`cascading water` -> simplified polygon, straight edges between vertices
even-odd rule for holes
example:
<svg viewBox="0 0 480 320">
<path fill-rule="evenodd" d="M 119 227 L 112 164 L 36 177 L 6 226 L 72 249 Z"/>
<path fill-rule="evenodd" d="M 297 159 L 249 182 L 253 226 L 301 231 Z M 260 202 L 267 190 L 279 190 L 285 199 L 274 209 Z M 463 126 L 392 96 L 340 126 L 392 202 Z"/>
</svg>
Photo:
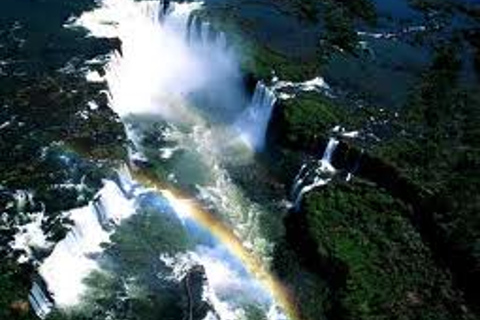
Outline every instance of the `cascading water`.
<svg viewBox="0 0 480 320">
<path fill-rule="evenodd" d="M 64 239 L 57 243 L 52 252 L 42 263 L 39 269 L 39 273 L 46 285 L 47 291 L 43 291 L 38 283 L 33 284 L 30 294 L 30 301 L 36 313 L 40 318 L 44 318 L 53 308 L 52 299 L 57 306 L 66 306 L 78 303 L 85 289 L 82 281 L 89 273 L 97 268 L 97 263 L 91 256 L 103 250 L 100 244 L 109 242 L 112 225 L 117 225 L 123 220 L 135 213 L 134 197 L 122 191 L 131 189 L 134 184 L 126 176 L 120 178 L 124 185 L 120 185 L 112 180 L 106 180 L 103 187 L 92 202 L 83 208 L 75 209 L 64 215 L 74 223 Z"/>
<path fill-rule="evenodd" d="M 221 50 L 225 52 L 228 48 L 228 44 L 226 36 L 224 32 L 214 29 L 211 24 L 207 21 L 205 21 L 193 12 L 188 18 L 186 35 L 187 43 L 190 44 L 196 44 L 207 47 L 212 47 Z"/>
<path fill-rule="evenodd" d="M 339 143 L 339 141 L 331 137 L 321 159 L 311 164 L 303 164 L 294 181 L 291 193 L 291 197 L 294 202 L 294 206 L 295 210 L 299 210 L 303 197 L 309 192 L 318 187 L 323 186 L 330 182 L 335 172 L 335 168 L 332 166 L 331 161 L 333 155 Z"/>
<path fill-rule="evenodd" d="M 239 137 L 238 130 L 252 148 L 258 150 L 263 147 L 266 129 L 275 100 L 273 93 L 262 83 L 258 84 L 251 102 L 248 106 L 238 61 L 233 51 L 228 49 L 225 34 L 214 30 L 194 13 L 202 7 L 200 3 L 173 3 L 169 6 L 155 1 L 104 0 L 100 8 L 77 19 L 75 24 L 87 27 L 94 36 L 119 37 L 122 43 L 121 53 L 115 53 L 110 58 L 104 79 L 109 87 L 110 107 L 121 116 L 127 128 L 127 133 L 135 146 L 130 155 L 147 160 L 142 136 L 129 122 L 130 115 L 147 115 L 150 120 L 157 117 L 175 127 L 188 127 L 187 133 L 177 134 L 184 139 L 191 139 L 187 145 L 181 144 L 173 148 L 183 151 L 193 144 L 193 151 L 199 153 L 214 182 L 214 190 L 220 185 L 219 195 L 223 204 L 228 203 L 224 208 L 213 201 L 216 213 L 237 206 L 245 206 L 245 199 L 228 177 L 228 172 L 222 168 L 219 154 L 232 143 L 231 137 Z M 295 309 L 282 285 L 269 273 L 262 260 L 246 248 L 239 232 L 233 231 L 226 226 L 238 227 L 238 218 L 246 219 L 249 225 L 255 223 L 256 216 L 247 208 L 248 216 L 244 216 L 244 209 L 238 210 L 240 217 L 214 216 L 203 210 L 194 199 L 187 197 L 187 205 L 168 189 L 156 188 L 162 198 L 166 199 L 192 238 L 199 242 L 194 251 L 179 253 L 204 266 L 209 288 L 206 292 L 215 312 L 208 314 L 207 319 L 234 320 L 245 318 L 248 305 L 256 305 L 268 320 L 295 318 Z M 74 224 L 72 231 L 58 244 L 39 270 L 57 306 L 74 305 L 83 292 L 82 277 L 99 266 L 93 260 L 86 257 L 86 253 L 98 253 L 99 243 L 108 241 L 113 225 L 120 223 L 125 211 L 115 205 L 122 204 L 134 210 L 138 192 L 122 181 L 130 179 L 123 174 L 112 183 L 118 187 L 108 191 L 106 199 L 101 192 L 88 207 L 80 209 L 82 214 L 70 213 Z M 54 273 L 55 268 L 82 268 L 79 273 L 83 276 L 65 280 L 62 276 Z M 133 174 L 135 179 L 145 185 L 156 184 L 156 180 L 142 180 L 140 176 Z M 229 141 L 224 146 L 218 146 L 223 139 Z M 238 199 L 228 199 L 233 193 Z M 87 77 L 98 81 L 99 77 Z M 207 135 L 213 139 L 203 140 Z M 219 176 L 222 183 L 217 185 Z M 159 207 L 158 214 L 163 214 Z"/>
<path fill-rule="evenodd" d="M 37 282 L 33 283 L 33 284 L 28 298 L 31 306 L 32 306 L 34 313 L 42 319 L 46 317 L 51 311 L 53 307 L 53 304 L 51 300 Z"/>
<path fill-rule="evenodd" d="M 321 160 L 328 164 L 331 168 L 333 168 L 331 165 L 331 159 L 339 143 L 339 141 L 334 138 L 330 138 L 324 153 Z"/>
<path fill-rule="evenodd" d="M 260 81 L 259 81 L 256 86 L 252 100 L 250 104 L 236 124 L 243 140 L 255 150 L 259 151 L 264 148 L 267 129 L 272 113 L 276 98 L 273 92 Z"/>
<path fill-rule="evenodd" d="M 209 168 L 213 183 L 208 185 L 196 184 L 201 197 L 211 201 L 230 216 L 227 222 L 238 228 L 237 232 L 250 246 L 255 242 L 250 238 L 260 210 L 253 205 L 239 209 L 237 198 L 242 198 L 218 160 L 228 154 L 224 149 L 246 145 L 255 150 L 261 150 L 265 142 L 265 135 L 276 98 L 271 90 L 260 81 L 251 100 L 243 111 L 235 104 L 242 100 L 234 86 L 243 87 L 243 82 L 239 81 L 239 67 L 233 50 L 227 49 L 225 33 L 214 30 L 209 23 L 202 20 L 197 12 L 202 6 L 197 3 L 181 4 L 173 3 L 160 25 L 149 10 L 142 14 L 137 11 L 145 5 L 125 0 L 118 0 L 123 4 L 120 8 L 115 0 L 109 0 L 104 3 L 113 10 L 104 18 L 88 19 L 82 17 L 76 22 L 88 27 L 95 34 L 103 35 L 115 32 L 122 40 L 122 54 L 115 54 L 108 65 L 106 79 L 111 92 L 110 106 L 125 119 L 128 137 L 133 143 L 130 153 L 133 162 L 146 160 L 142 150 L 142 131 L 133 129 L 127 118 L 129 114 L 157 114 L 173 126 L 182 127 L 188 126 L 193 129 L 189 133 L 175 132 L 179 141 L 172 141 L 175 145 L 163 148 L 159 158 L 169 160 L 173 154 L 179 151 L 192 151 L 200 155 L 201 159 Z M 216 110 L 209 109 L 199 111 L 193 106 L 200 96 L 215 99 Z M 97 25 L 92 26 L 88 21 L 110 19 L 116 23 L 103 24 L 107 30 L 114 24 L 117 29 L 112 31 L 99 30 Z M 215 118 L 219 112 L 228 114 L 227 119 L 217 127 L 208 122 L 209 118 Z M 175 182 L 184 169 L 174 175 L 169 175 Z M 235 151 L 233 158 L 238 159 L 244 156 Z M 156 53 L 146 55 L 145 51 Z M 179 64 L 177 59 L 186 61 Z M 221 99 L 223 94 L 229 99 Z M 174 59 L 172 64 L 166 63 Z M 144 83 L 145 78 L 150 80 Z"/>
</svg>

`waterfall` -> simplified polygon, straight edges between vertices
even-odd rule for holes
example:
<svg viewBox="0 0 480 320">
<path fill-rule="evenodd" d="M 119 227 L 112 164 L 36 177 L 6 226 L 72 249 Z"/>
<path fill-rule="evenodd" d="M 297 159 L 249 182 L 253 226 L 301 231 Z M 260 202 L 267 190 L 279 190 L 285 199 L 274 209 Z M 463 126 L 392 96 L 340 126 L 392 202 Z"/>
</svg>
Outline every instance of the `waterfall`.
<svg viewBox="0 0 480 320">
<path fill-rule="evenodd" d="M 202 20 L 200 30 L 199 39 L 201 39 L 201 43 L 206 46 L 207 44 L 208 46 L 210 37 L 211 30 L 211 25 L 209 22 L 203 21 Z"/>
<path fill-rule="evenodd" d="M 324 153 L 321 161 L 331 166 L 331 159 L 333 154 L 337 147 L 339 143 L 339 141 L 334 138 L 330 138 Z"/>
<path fill-rule="evenodd" d="M 222 49 L 227 49 L 228 47 L 228 43 L 226 35 L 223 31 L 218 31 L 215 40 L 217 48 Z"/>
<path fill-rule="evenodd" d="M 103 0 L 110 10 L 105 18 L 105 6 L 83 19 L 78 19 L 77 23 L 91 30 L 109 29 L 111 37 L 118 37 L 122 43 L 122 52 L 113 54 L 104 77 L 110 90 L 110 106 L 122 119 L 128 128 L 129 114 L 146 114 L 159 117 L 169 123 L 190 126 L 194 136 L 198 129 L 201 135 L 211 131 L 204 129 L 210 124 L 204 109 L 199 112 L 192 107 L 202 108 L 200 101 L 215 98 L 204 108 L 212 113 L 230 113 L 234 116 L 225 121 L 222 117 L 221 129 L 230 124 L 250 141 L 250 145 L 257 150 L 263 147 L 268 124 L 276 98 L 269 88 L 259 81 L 252 99 L 245 110 L 243 79 L 237 57 L 229 50 L 225 34 L 217 31 L 206 21 L 194 12 L 201 7 L 201 3 L 189 2 L 173 3 L 160 21 L 155 13 L 154 4 L 143 1 L 115 0 Z M 199 263 L 205 267 L 207 277 L 221 305 L 225 306 L 224 313 L 232 314 L 221 319 L 236 319 L 247 305 L 261 306 L 265 313 L 279 305 L 284 313 L 295 314 L 295 309 L 282 285 L 264 268 L 263 263 L 222 220 L 217 216 L 205 211 L 201 205 L 181 192 L 169 192 L 160 182 L 144 177 L 140 171 L 133 173 L 136 180 L 157 190 L 184 224 L 190 238 L 200 242 L 194 253 Z M 118 222 L 115 206 L 123 202 L 118 196 L 130 200 L 131 196 L 135 197 L 135 189 L 119 181 L 117 188 L 100 192 L 85 214 L 102 218 L 96 218 L 97 224 L 104 230 Z M 192 139 L 196 149 L 210 161 L 205 161 L 214 173 L 223 172 L 211 145 L 205 146 Z M 46 281 L 56 303 L 60 301 L 62 291 Z M 141 141 L 133 141 L 136 148 L 131 150 L 131 155 L 138 155 L 142 150 Z M 267 242 L 253 242 L 252 248 L 267 247 Z M 134 130 L 126 130 L 130 139 L 135 140 Z M 255 215 L 248 212 L 248 225 L 255 219 Z M 94 25 L 90 23 L 95 15 L 100 23 Z M 80 258 L 84 259 L 86 254 L 80 253 Z M 97 266 L 87 266 L 91 271 Z M 151 9 L 138 11 L 146 6 Z M 106 30 L 96 34 L 105 35 Z M 236 121 L 239 114 L 243 120 Z M 82 237 L 72 231 L 81 241 Z M 60 265 L 63 270 L 69 266 Z M 240 192 L 237 197 L 244 199 Z M 81 296 L 81 292 L 73 297 Z"/>
<path fill-rule="evenodd" d="M 298 189 L 302 186 L 303 182 L 308 176 L 312 171 L 308 166 L 308 164 L 303 164 L 299 172 L 295 178 L 294 183 L 291 190 L 291 198 L 295 198 L 298 193 Z"/>
<path fill-rule="evenodd" d="M 112 180 L 105 180 L 102 188 L 91 203 L 84 207 L 72 210 L 64 215 L 74 222 L 72 226 L 64 239 L 57 243 L 52 252 L 43 262 L 39 268 L 39 273 L 46 285 L 46 290 L 42 289 L 37 282 L 33 283 L 29 297 L 30 302 L 36 314 L 41 318 L 45 318 L 53 307 L 50 297 L 58 306 L 67 306 L 77 303 L 84 291 L 83 278 L 98 267 L 92 256 L 103 251 L 101 244 L 109 242 L 109 238 L 112 231 L 112 227 L 118 224 L 124 219 L 135 213 L 135 199 L 132 194 L 134 184 L 130 181 L 128 176 L 119 176 L 117 180 L 122 181 L 118 183 Z"/>
<path fill-rule="evenodd" d="M 216 30 L 211 24 L 210 22 L 204 20 L 197 15 L 195 11 L 193 11 L 188 18 L 186 34 L 186 41 L 191 45 L 200 45 L 205 47 L 210 46 L 215 49 L 220 50 L 225 50 L 228 48 L 228 44 L 226 36 L 224 32 Z"/>
<path fill-rule="evenodd" d="M 295 178 L 291 192 L 291 197 L 294 201 L 294 207 L 297 212 L 300 208 L 301 202 L 304 196 L 315 188 L 328 184 L 331 180 L 335 172 L 335 168 L 332 166 L 331 161 L 333 155 L 339 143 L 339 141 L 334 138 L 330 138 L 321 159 L 311 164 L 304 164 Z"/>
<path fill-rule="evenodd" d="M 44 319 L 50 312 L 53 307 L 53 305 L 50 299 L 40 287 L 40 285 L 36 282 L 34 282 L 31 290 L 29 294 L 28 299 L 36 315 L 42 319 Z"/>
<path fill-rule="evenodd" d="M 141 5 L 143 5 L 142 10 L 144 15 L 150 18 L 153 23 L 156 24 L 160 24 L 168 14 L 171 8 L 170 6 L 171 2 L 170 0 L 159 0 L 157 1 L 146 1 Z"/>
<path fill-rule="evenodd" d="M 274 93 L 265 85 L 260 80 L 256 86 L 253 97 L 248 107 L 240 117 L 236 124 L 236 126 L 241 135 L 242 139 L 252 148 L 258 151 L 262 150 L 264 148 L 267 129 L 276 99 Z"/>
<path fill-rule="evenodd" d="M 79 18 L 72 24 L 89 29 L 94 36 L 117 38 L 121 40 L 121 52 L 112 53 L 103 78 L 109 87 L 109 106 L 122 118 L 132 114 L 150 114 L 162 117 L 166 121 L 179 123 L 206 122 L 200 117 L 209 117 L 231 123 L 244 107 L 244 93 L 239 60 L 234 51 L 229 49 L 225 33 L 216 30 L 212 24 L 198 14 L 203 2 L 172 2 L 164 14 L 158 14 L 162 9 L 162 5 L 157 1 L 103 0 L 101 8 Z"/>
</svg>

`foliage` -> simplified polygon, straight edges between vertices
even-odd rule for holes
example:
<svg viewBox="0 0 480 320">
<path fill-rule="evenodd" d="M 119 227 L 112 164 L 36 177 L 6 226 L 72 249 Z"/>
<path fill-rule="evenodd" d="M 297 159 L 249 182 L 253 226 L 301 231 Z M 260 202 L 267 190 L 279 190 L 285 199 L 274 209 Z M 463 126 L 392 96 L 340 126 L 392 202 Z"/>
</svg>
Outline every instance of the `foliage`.
<svg viewBox="0 0 480 320">
<path fill-rule="evenodd" d="M 36 319 L 30 311 L 29 305 L 26 299 L 28 295 L 28 288 L 31 282 L 31 270 L 24 265 L 20 267 L 16 262 L 5 259 L 0 264 L 0 319 L 14 319 L 23 320 Z"/>
<path fill-rule="evenodd" d="M 308 229 L 311 239 L 295 246 L 299 256 L 311 256 L 310 262 L 301 263 L 331 282 L 329 298 L 323 298 L 332 303 L 331 318 L 360 319 L 435 319 L 472 318 L 471 311 L 475 312 L 478 305 L 475 291 L 478 286 L 480 223 L 478 212 L 480 203 L 478 193 L 480 187 L 478 175 L 480 154 L 478 130 L 480 96 L 476 90 L 461 82 L 460 74 L 462 62 L 455 49 L 458 43 L 438 45 L 434 59 L 429 69 L 422 75 L 420 83 L 413 89 L 408 103 L 400 116 L 388 129 L 393 133 L 373 149 L 377 159 L 366 154 L 362 166 L 367 162 L 370 169 L 388 190 L 382 190 L 377 186 L 333 184 L 308 196 L 304 210 L 307 217 L 305 221 L 298 217 L 287 220 L 287 225 L 297 223 Z M 345 116 L 330 113 L 320 106 L 323 100 L 314 96 L 306 105 L 301 96 L 283 106 L 280 127 L 284 135 L 283 147 L 309 149 L 311 142 L 327 132 L 329 121 L 345 121 Z M 348 113 L 358 119 L 353 122 L 362 123 L 365 117 L 370 118 L 369 111 Z M 316 259 L 306 246 L 309 240 L 317 253 Z M 276 262 L 291 265 L 285 259 L 277 257 Z M 464 303 L 457 285 L 461 288 L 466 298 Z M 407 205 L 395 200 L 394 196 L 399 196 Z M 289 245 L 293 245 L 298 239 L 289 239 Z M 368 177 L 374 182 L 378 182 L 373 175 Z M 452 278 L 442 267 L 452 272 Z M 296 235 L 304 232 L 298 228 Z M 310 141 L 306 145 L 298 141 Z M 322 290 L 318 288 L 318 294 L 323 295 Z M 294 273 L 287 272 L 286 277 Z"/>
<path fill-rule="evenodd" d="M 187 238 L 186 231 L 172 209 L 159 198 L 146 197 L 142 212 L 123 222 L 116 230 L 111 239 L 112 243 L 106 247 L 102 264 L 102 272 L 92 273 L 87 280 L 88 290 L 85 295 L 84 304 L 72 310 L 58 310 L 49 320 L 60 319 L 67 320 L 86 319 L 105 319 L 109 314 L 118 320 L 132 320 L 165 319 L 176 320 L 185 308 L 180 298 L 184 289 L 174 280 L 169 280 L 166 276 L 170 270 L 159 257 L 163 254 L 172 255 L 179 252 L 185 252 L 191 245 Z"/>
<path fill-rule="evenodd" d="M 351 54 L 354 53 L 357 47 L 359 39 L 355 27 L 355 19 L 359 18 L 371 24 L 375 23 L 377 18 L 375 5 L 369 0 L 352 1 L 344 0 L 333 0 L 329 1 L 326 1 L 324 11 L 323 17 L 325 29 L 325 34 L 322 40 L 325 40 L 327 47 L 322 50 L 329 52 L 331 51 L 330 47 L 342 49 Z"/>
<path fill-rule="evenodd" d="M 336 125 L 340 123 L 344 123 L 345 114 L 342 108 L 328 98 L 316 93 L 303 93 L 294 99 L 284 100 L 279 103 L 279 109 L 278 124 L 277 124 L 280 137 L 280 141 L 283 145 L 295 148 L 308 148 L 320 142 L 324 138 L 324 134 Z"/>
<path fill-rule="evenodd" d="M 348 16 L 343 8 L 335 6 L 332 6 L 327 9 L 325 16 L 325 23 L 326 33 L 325 40 L 332 46 L 343 49 L 350 53 L 353 52 L 357 45 L 358 39 L 357 33 L 355 32 L 353 24 L 353 20 Z"/>
<path fill-rule="evenodd" d="M 318 75 L 321 66 L 323 62 L 323 58 L 319 52 L 314 56 L 308 56 L 294 57 L 287 53 L 271 47 L 263 43 L 263 44 L 250 43 L 247 47 L 248 52 L 247 57 L 243 64 L 243 68 L 248 71 L 254 73 L 257 78 L 264 79 L 271 78 L 273 70 L 280 79 L 287 79 L 290 81 L 303 81 L 306 79 L 312 78 Z"/>
<path fill-rule="evenodd" d="M 409 177 L 432 193 L 433 202 L 438 203 L 437 207 L 431 209 L 434 216 L 432 228 L 438 236 L 437 240 L 443 243 L 438 253 L 452 269 L 457 280 L 466 291 L 468 297 L 474 300 L 474 283 L 478 283 L 480 259 L 477 249 L 480 239 L 480 220 L 478 214 L 480 202 L 478 195 L 480 184 L 478 173 L 480 166 L 480 149 L 478 144 L 480 137 L 477 124 L 480 119 L 478 108 L 480 97 L 477 92 L 459 84 L 460 61 L 455 51 L 453 43 L 444 45 L 438 48 L 435 58 L 429 70 L 425 73 L 417 90 L 413 92 L 403 120 L 404 138 L 389 140 L 387 144 L 377 149 L 378 154 L 396 165 Z"/>
<path fill-rule="evenodd" d="M 315 320 L 326 319 L 330 307 L 331 299 L 330 292 L 326 278 L 318 274 L 318 270 L 312 270 L 306 266 L 305 260 L 307 255 L 304 243 L 297 241 L 293 241 L 289 242 L 284 239 L 278 242 L 275 249 L 275 253 L 273 263 L 274 270 L 283 281 L 288 284 L 288 289 L 292 291 L 293 299 L 296 303 L 297 307 L 302 319 L 308 319 Z"/>
<path fill-rule="evenodd" d="M 409 223 L 404 206 L 386 193 L 366 185 L 356 184 L 352 185 L 337 185 L 333 188 L 328 187 L 307 197 L 305 208 L 308 226 L 311 236 L 317 244 L 318 255 L 341 266 L 335 276 L 341 277 L 343 285 L 336 289 L 341 291 L 337 293 L 338 305 L 332 312 L 344 319 L 439 319 L 468 318 L 461 309 L 462 300 L 453 289 L 448 275 L 435 266 L 429 251 L 422 242 L 420 236 Z"/>
<path fill-rule="evenodd" d="M 12 252 L 9 243 L 17 230 L 18 223 L 27 223 L 27 214 L 35 214 L 45 208 L 46 216 L 42 229 L 51 240 L 57 241 L 64 236 L 68 222 L 58 216 L 61 212 L 85 204 L 99 188 L 101 179 L 110 173 L 107 163 L 115 162 L 125 157 L 123 128 L 114 114 L 106 107 L 105 100 L 98 92 L 103 88 L 97 84 L 88 84 L 84 78 L 84 60 L 106 52 L 118 45 L 115 41 L 86 38 L 84 30 L 74 30 L 63 27 L 67 19 L 95 6 L 95 2 L 90 0 L 69 1 L 63 0 L 33 1 L 21 1 L 5 0 L 0 5 L 0 149 L 3 155 L 0 159 L 0 192 L 9 199 L 16 190 L 25 190 L 32 194 L 35 205 L 21 212 L 5 209 L 10 201 L 0 203 L 0 212 L 3 218 L 0 223 L 1 235 L 0 239 L 1 269 L 0 285 L 2 296 L 0 303 L 0 319 L 25 319 L 30 316 L 27 298 L 31 284 L 32 270 L 24 272 L 28 265 L 19 267 L 15 261 L 19 252 Z M 101 158 L 103 163 L 81 159 L 74 150 L 88 156 Z M 86 186 L 81 192 L 68 185 L 79 185 L 82 180 Z M 95 100 L 100 108 L 93 110 L 87 104 Z"/>
</svg>

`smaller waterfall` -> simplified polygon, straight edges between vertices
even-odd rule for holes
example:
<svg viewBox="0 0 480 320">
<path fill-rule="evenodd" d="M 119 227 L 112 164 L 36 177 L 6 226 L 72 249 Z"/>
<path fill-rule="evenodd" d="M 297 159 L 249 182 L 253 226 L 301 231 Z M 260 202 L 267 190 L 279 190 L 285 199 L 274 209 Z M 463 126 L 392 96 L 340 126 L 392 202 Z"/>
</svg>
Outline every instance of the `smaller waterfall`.
<svg viewBox="0 0 480 320">
<path fill-rule="evenodd" d="M 210 43 L 210 36 L 212 32 L 212 28 L 210 22 L 204 21 L 200 18 L 193 12 L 190 16 L 187 25 L 187 42 L 192 45 L 196 45 L 205 46 Z"/>
<path fill-rule="evenodd" d="M 170 0 L 162 0 L 158 1 L 146 1 L 142 3 L 143 7 L 142 6 L 143 14 L 144 14 L 148 17 L 150 17 L 151 21 L 157 25 L 161 23 L 164 18 L 168 13 L 170 9 Z"/>
<path fill-rule="evenodd" d="M 304 195 L 316 188 L 328 184 L 331 180 L 335 172 L 335 168 L 332 166 L 331 161 L 333 155 L 339 143 L 339 141 L 331 137 L 321 159 L 311 164 L 304 164 L 295 178 L 291 193 L 291 197 L 294 201 L 294 207 L 298 212 Z"/>
<path fill-rule="evenodd" d="M 228 42 L 225 33 L 217 30 L 212 26 L 210 22 L 205 21 L 201 18 L 193 11 L 188 20 L 187 24 L 187 28 L 186 32 L 187 42 L 192 45 L 199 45 L 205 47 L 210 47 L 221 50 L 226 50 L 228 47 Z"/>
<path fill-rule="evenodd" d="M 321 161 L 324 162 L 333 168 L 331 165 L 331 159 L 333 155 L 333 154 L 337 147 L 339 143 L 339 141 L 333 138 L 330 138 L 322 158 Z"/>
<path fill-rule="evenodd" d="M 51 301 L 40 287 L 40 285 L 36 282 L 34 282 L 28 298 L 31 306 L 32 306 L 33 310 L 37 316 L 43 319 L 48 315 L 53 307 L 53 303 Z"/>
<path fill-rule="evenodd" d="M 267 129 L 273 109 L 277 99 L 272 91 L 260 81 L 259 81 L 256 86 L 254 94 L 250 104 L 240 117 L 236 124 L 236 126 L 243 140 L 253 149 L 260 151 L 264 148 Z"/>
<path fill-rule="evenodd" d="M 228 47 L 227 37 L 223 31 L 218 31 L 218 32 L 215 39 L 216 39 L 216 46 L 220 49 L 227 49 Z"/>
<path fill-rule="evenodd" d="M 298 190 L 302 185 L 304 181 L 312 171 L 313 170 L 310 170 L 307 164 L 303 164 L 294 180 L 294 183 L 291 190 L 291 199 L 295 198 L 298 193 Z"/>
<path fill-rule="evenodd" d="M 199 36 L 200 41 L 203 45 L 207 45 L 209 43 L 210 39 L 211 29 L 211 25 L 209 22 L 203 21 L 202 20 L 200 27 L 200 32 L 198 36 Z"/>
<path fill-rule="evenodd" d="M 135 213 L 135 185 L 129 176 L 119 173 L 118 182 L 111 180 L 105 180 L 104 185 L 90 204 L 84 207 L 72 210 L 65 215 L 73 222 L 73 226 L 64 239 L 57 243 L 51 255 L 44 260 L 39 269 L 39 273 L 46 285 L 45 291 L 36 281 L 32 286 L 29 297 L 30 302 L 35 313 L 43 320 L 53 307 L 52 299 L 57 305 L 64 306 L 72 305 L 78 302 L 84 290 L 83 278 L 98 267 L 92 255 L 103 252 L 102 243 L 108 243 L 113 227 L 118 224 L 124 219 Z"/>
</svg>

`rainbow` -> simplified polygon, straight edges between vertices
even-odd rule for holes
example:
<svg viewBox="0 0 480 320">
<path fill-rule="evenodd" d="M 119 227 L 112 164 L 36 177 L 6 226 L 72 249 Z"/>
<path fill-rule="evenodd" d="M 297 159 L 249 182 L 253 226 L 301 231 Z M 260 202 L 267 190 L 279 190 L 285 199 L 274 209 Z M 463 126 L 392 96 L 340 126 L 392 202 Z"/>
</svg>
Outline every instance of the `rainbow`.
<svg viewBox="0 0 480 320">
<path fill-rule="evenodd" d="M 226 246 L 229 251 L 241 261 L 251 275 L 257 279 L 272 296 L 275 301 L 283 310 L 290 320 L 300 320 L 301 318 L 296 304 L 291 293 L 278 278 L 274 275 L 262 264 L 261 260 L 246 248 L 243 245 L 240 239 L 221 221 L 213 215 L 204 209 L 198 201 L 188 196 L 181 191 L 162 183 L 155 177 L 145 170 L 137 169 L 131 171 L 133 179 L 148 188 L 160 194 L 169 201 L 173 208 L 179 212 L 186 213 L 200 225 L 206 229 L 222 243 Z"/>
</svg>

